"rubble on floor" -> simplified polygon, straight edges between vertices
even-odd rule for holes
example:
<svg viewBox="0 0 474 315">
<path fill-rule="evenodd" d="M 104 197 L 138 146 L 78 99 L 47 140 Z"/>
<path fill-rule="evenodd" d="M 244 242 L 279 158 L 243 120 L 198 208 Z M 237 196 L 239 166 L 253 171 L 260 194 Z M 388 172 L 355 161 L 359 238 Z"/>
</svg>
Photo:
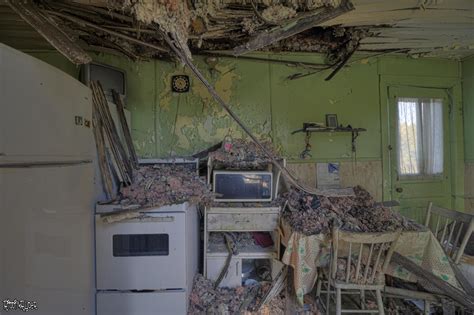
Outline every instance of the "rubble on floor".
<svg viewBox="0 0 474 315">
<path fill-rule="evenodd" d="M 272 163 L 272 161 L 254 142 L 241 139 L 233 139 L 229 141 L 225 141 L 220 149 L 209 153 L 209 158 L 213 160 L 214 165 L 219 168 L 234 169 L 259 169 Z M 277 157 L 278 155 L 270 141 L 263 141 L 262 144 L 273 156 Z"/>
<path fill-rule="evenodd" d="M 316 304 L 314 301 L 309 301 L 303 306 L 298 305 L 294 297 L 294 293 L 289 292 L 288 287 L 262 305 L 262 301 L 267 293 L 271 288 L 271 283 L 267 282 L 261 282 L 255 297 L 246 310 L 240 307 L 248 294 L 254 287 L 218 288 L 214 290 L 214 282 L 199 274 L 195 277 L 192 291 L 190 295 L 188 314 L 234 314 L 257 315 L 273 315 L 296 314 L 319 315 L 320 313 Z"/>
<path fill-rule="evenodd" d="M 204 177 L 200 177 L 189 165 L 169 164 L 159 164 L 152 166 L 141 166 L 138 170 L 134 170 L 133 177 L 133 183 L 129 186 L 121 188 L 121 205 L 132 204 L 137 204 L 143 207 L 158 207 L 166 205 L 178 204 L 188 201 L 191 203 L 209 204 L 214 197 L 209 188 Z"/>
<path fill-rule="evenodd" d="M 205 278 L 199 274 L 195 276 L 192 292 L 190 295 L 190 303 L 189 305 L 188 314 L 239 314 L 248 311 L 257 311 L 260 306 L 261 301 L 269 289 L 271 284 L 267 282 L 259 284 L 257 289 L 255 286 L 242 286 L 234 288 L 220 288 L 214 289 L 214 281 Z M 246 301 L 253 290 L 258 290 L 255 296 L 250 302 L 247 309 L 243 309 L 243 303 L 247 304 L 250 301 Z"/>
<path fill-rule="evenodd" d="M 333 225 L 339 226 L 342 230 L 358 232 L 379 232 L 394 231 L 399 229 L 408 231 L 413 230 L 419 230 L 424 227 L 409 219 L 404 217 L 390 209 L 380 206 L 376 206 L 373 198 L 366 190 L 357 185 L 354 189 L 355 196 L 334 197 L 316 196 L 294 189 L 284 194 L 281 199 L 283 203 L 287 201 L 287 207 L 283 210 L 282 215 L 283 219 L 296 231 L 307 235 L 323 233 L 329 233 Z"/>
<path fill-rule="evenodd" d="M 226 232 L 226 233 L 231 235 L 234 244 L 238 253 L 243 252 L 257 248 L 265 248 L 269 247 L 273 245 L 273 241 L 269 232 Z M 227 252 L 226 241 L 225 243 L 224 232 L 210 232 L 208 241 L 209 245 L 209 249 L 214 252 Z"/>
</svg>

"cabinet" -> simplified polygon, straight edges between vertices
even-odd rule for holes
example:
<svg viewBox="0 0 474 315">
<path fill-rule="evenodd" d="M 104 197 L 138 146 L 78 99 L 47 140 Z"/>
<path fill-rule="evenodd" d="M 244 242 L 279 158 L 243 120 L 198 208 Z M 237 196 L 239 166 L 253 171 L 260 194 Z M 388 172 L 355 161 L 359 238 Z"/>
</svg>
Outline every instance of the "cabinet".
<svg viewBox="0 0 474 315">
<path fill-rule="evenodd" d="M 238 254 L 233 256 L 228 269 L 220 285 L 224 287 L 233 287 L 240 286 L 248 271 L 249 270 L 245 270 L 245 264 L 250 265 L 257 260 L 262 264 L 269 265 L 273 274 L 279 257 L 280 236 L 278 232 L 280 207 L 233 207 L 229 208 L 219 207 L 210 207 L 205 209 L 204 248 L 204 274 L 208 279 L 216 280 L 224 267 L 228 254 L 228 252 L 225 246 L 219 246 L 209 241 L 211 233 L 220 232 L 269 232 L 272 237 L 273 242 L 273 246 L 263 248 L 258 245 L 253 245 L 237 246 Z"/>
</svg>

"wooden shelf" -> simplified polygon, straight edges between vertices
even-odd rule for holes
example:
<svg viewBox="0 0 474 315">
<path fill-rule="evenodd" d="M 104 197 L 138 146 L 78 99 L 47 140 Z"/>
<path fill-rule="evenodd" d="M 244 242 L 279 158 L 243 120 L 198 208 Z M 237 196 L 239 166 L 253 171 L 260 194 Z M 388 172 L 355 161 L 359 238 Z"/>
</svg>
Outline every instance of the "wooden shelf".
<svg viewBox="0 0 474 315">
<path fill-rule="evenodd" d="M 363 132 L 368 131 L 364 128 L 349 128 L 345 127 L 331 128 L 314 128 L 308 127 L 310 128 L 306 128 L 303 132 L 347 132 Z"/>
</svg>

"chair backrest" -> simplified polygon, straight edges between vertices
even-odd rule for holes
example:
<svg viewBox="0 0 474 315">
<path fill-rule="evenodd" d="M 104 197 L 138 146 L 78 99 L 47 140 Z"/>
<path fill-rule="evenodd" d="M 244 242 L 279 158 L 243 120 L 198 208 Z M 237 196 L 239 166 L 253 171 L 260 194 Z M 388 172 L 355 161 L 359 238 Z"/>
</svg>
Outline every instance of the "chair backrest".
<svg viewBox="0 0 474 315">
<path fill-rule="evenodd" d="M 334 279 L 340 280 L 352 284 L 378 284 L 382 280 L 389 263 L 395 247 L 396 242 L 400 236 L 400 231 L 383 233 L 365 233 L 347 232 L 334 228 L 333 231 L 333 242 L 331 260 L 331 271 L 330 276 Z"/>
<path fill-rule="evenodd" d="M 433 233 L 440 243 L 447 255 L 457 264 L 462 256 L 468 241 L 474 230 L 474 215 L 465 213 L 436 206 L 431 202 L 429 202 L 427 209 L 425 224 Z M 462 233 L 465 233 L 463 238 L 461 239 Z"/>
</svg>

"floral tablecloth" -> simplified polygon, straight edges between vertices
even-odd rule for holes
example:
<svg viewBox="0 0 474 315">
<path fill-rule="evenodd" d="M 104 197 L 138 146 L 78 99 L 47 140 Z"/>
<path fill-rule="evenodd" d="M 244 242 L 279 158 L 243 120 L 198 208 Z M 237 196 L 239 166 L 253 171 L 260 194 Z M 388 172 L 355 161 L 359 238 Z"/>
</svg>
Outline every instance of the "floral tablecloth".
<svg viewBox="0 0 474 315">
<path fill-rule="evenodd" d="M 329 264 L 331 237 L 329 234 L 319 234 L 307 236 L 297 232 L 293 232 L 288 224 L 283 221 L 281 225 L 282 235 L 282 242 L 286 247 L 282 260 L 284 264 L 293 267 L 294 273 L 294 285 L 296 294 L 299 302 L 303 304 L 303 296 L 311 291 L 314 286 L 318 276 L 318 271 L 317 267 L 326 266 Z M 461 288 L 450 265 L 448 258 L 445 254 L 440 244 L 430 230 L 426 229 L 421 231 L 408 231 L 401 234 L 398 242 L 395 251 L 404 256 L 456 287 Z M 408 281 L 417 282 L 417 277 L 398 265 L 391 264 L 387 270 L 387 274 Z"/>
</svg>

